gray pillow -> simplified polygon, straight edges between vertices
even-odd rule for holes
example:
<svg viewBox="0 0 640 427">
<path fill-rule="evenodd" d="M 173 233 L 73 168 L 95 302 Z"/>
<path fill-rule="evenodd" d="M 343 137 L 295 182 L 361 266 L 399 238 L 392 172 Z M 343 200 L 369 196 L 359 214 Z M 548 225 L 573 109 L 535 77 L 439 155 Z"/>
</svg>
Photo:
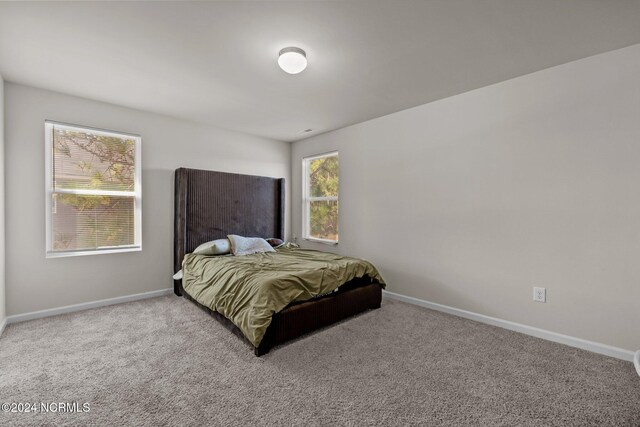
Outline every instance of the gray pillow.
<svg viewBox="0 0 640 427">
<path fill-rule="evenodd" d="M 194 254 L 207 255 L 221 255 L 225 254 L 230 253 L 231 249 L 229 239 L 218 239 L 212 241 L 206 242 L 198 246 L 193 252 Z"/>
<path fill-rule="evenodd" d="M 231 244 L 231 250 L 234 255 L 237 256 L 247 255 L 262 252 L 276 252 L 273 248 L 265 239 L 254 237 L 255 238 L 250 238 L 234 235 L 227 235 Z"/>
</svg>

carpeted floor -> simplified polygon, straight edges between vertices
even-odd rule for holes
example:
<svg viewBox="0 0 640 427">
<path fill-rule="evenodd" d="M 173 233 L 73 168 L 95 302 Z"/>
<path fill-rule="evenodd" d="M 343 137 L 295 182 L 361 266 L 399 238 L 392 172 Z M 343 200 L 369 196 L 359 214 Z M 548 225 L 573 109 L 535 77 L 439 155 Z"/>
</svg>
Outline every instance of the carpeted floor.
<svg viewBox="0 0 640 427">
<path fill-rule="evenodd" d="M 10 325 L 0 339 L 0 402 L 68 402 L 89 403 L 90 412 L 35 414 L 0 413 L 0 425 L 229 425 L 324 425 L 571 426 L 640 426 L 640 379 L 629 363 L 387 299 L 382 307 L 278 348 L 262 358 L 256 358 L 248 346 L 189 301 L 169 296 Z"/>
</svg>

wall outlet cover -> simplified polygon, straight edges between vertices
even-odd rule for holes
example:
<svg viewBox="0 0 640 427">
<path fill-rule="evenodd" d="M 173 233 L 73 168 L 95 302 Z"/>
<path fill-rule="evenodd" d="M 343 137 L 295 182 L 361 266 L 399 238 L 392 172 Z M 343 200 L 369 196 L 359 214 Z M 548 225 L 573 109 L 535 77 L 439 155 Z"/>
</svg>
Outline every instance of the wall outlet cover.
<svg viewBox="0 0 640 427">
<path fill-rule="evenodd" d="M 538 287 L 533 287 L 533 300 L 537 302 L 547 303 L 546 302 L 546 288 Z"/>
</svg>

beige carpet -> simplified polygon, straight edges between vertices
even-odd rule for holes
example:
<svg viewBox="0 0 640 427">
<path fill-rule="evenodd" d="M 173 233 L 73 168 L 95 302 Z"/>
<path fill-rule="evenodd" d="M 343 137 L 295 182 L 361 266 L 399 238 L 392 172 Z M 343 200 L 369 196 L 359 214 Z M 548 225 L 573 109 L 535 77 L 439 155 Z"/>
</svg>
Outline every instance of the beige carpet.
<svg viewBox="0 0 640 427">
<path fill-rule="evenodd" d="M 0 341 L 0 402 L 89 402 L 89 413 L 22 414 L 0 413 L 0 425 L 229 425 L 323 425 L 572 426 L 640 426 L 640 381 L 632 364 L 387 299 L 382 307 L 274 350 L 263 358 L 255 358 L 247 345 L 191 303 L 176 297 L 168 296 L 8 326 Z"/>
</svg>

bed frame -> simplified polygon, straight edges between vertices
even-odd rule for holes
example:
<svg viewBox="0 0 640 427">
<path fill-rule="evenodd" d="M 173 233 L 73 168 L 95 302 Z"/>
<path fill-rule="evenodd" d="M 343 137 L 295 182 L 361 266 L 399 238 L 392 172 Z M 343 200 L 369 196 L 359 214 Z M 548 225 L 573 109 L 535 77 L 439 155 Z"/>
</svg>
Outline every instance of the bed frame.
<svg viewBox="0 0 640 427">
<path fill-rule="evenodd" d="M 229 234 L 251 236 L 284 238 L 285 179 L 273 178 L 183 168 L 175 170 L 174 263 L 174 272 L 179 271 L 185 254 L 192 252 L 200 243 L 225 237 Z M 259 347 L 254 347 L 255 356 L 266 354 L 272 347 L 322 327 L 327 326 L 364 311 L 380 307 L 382 294 L 380 284 L 364 278 L 352 281 L 340 287 L 338 291 L 330 295 L 305 302 L 292 304 L 273 316 L 272 321 Z M 248 343 L 238 328 L 222 315 L 200 304 L 183 290 L 181 279 L 173 282 L 175 295 L 186 297 L 207 312 Z"/>
</svg>

